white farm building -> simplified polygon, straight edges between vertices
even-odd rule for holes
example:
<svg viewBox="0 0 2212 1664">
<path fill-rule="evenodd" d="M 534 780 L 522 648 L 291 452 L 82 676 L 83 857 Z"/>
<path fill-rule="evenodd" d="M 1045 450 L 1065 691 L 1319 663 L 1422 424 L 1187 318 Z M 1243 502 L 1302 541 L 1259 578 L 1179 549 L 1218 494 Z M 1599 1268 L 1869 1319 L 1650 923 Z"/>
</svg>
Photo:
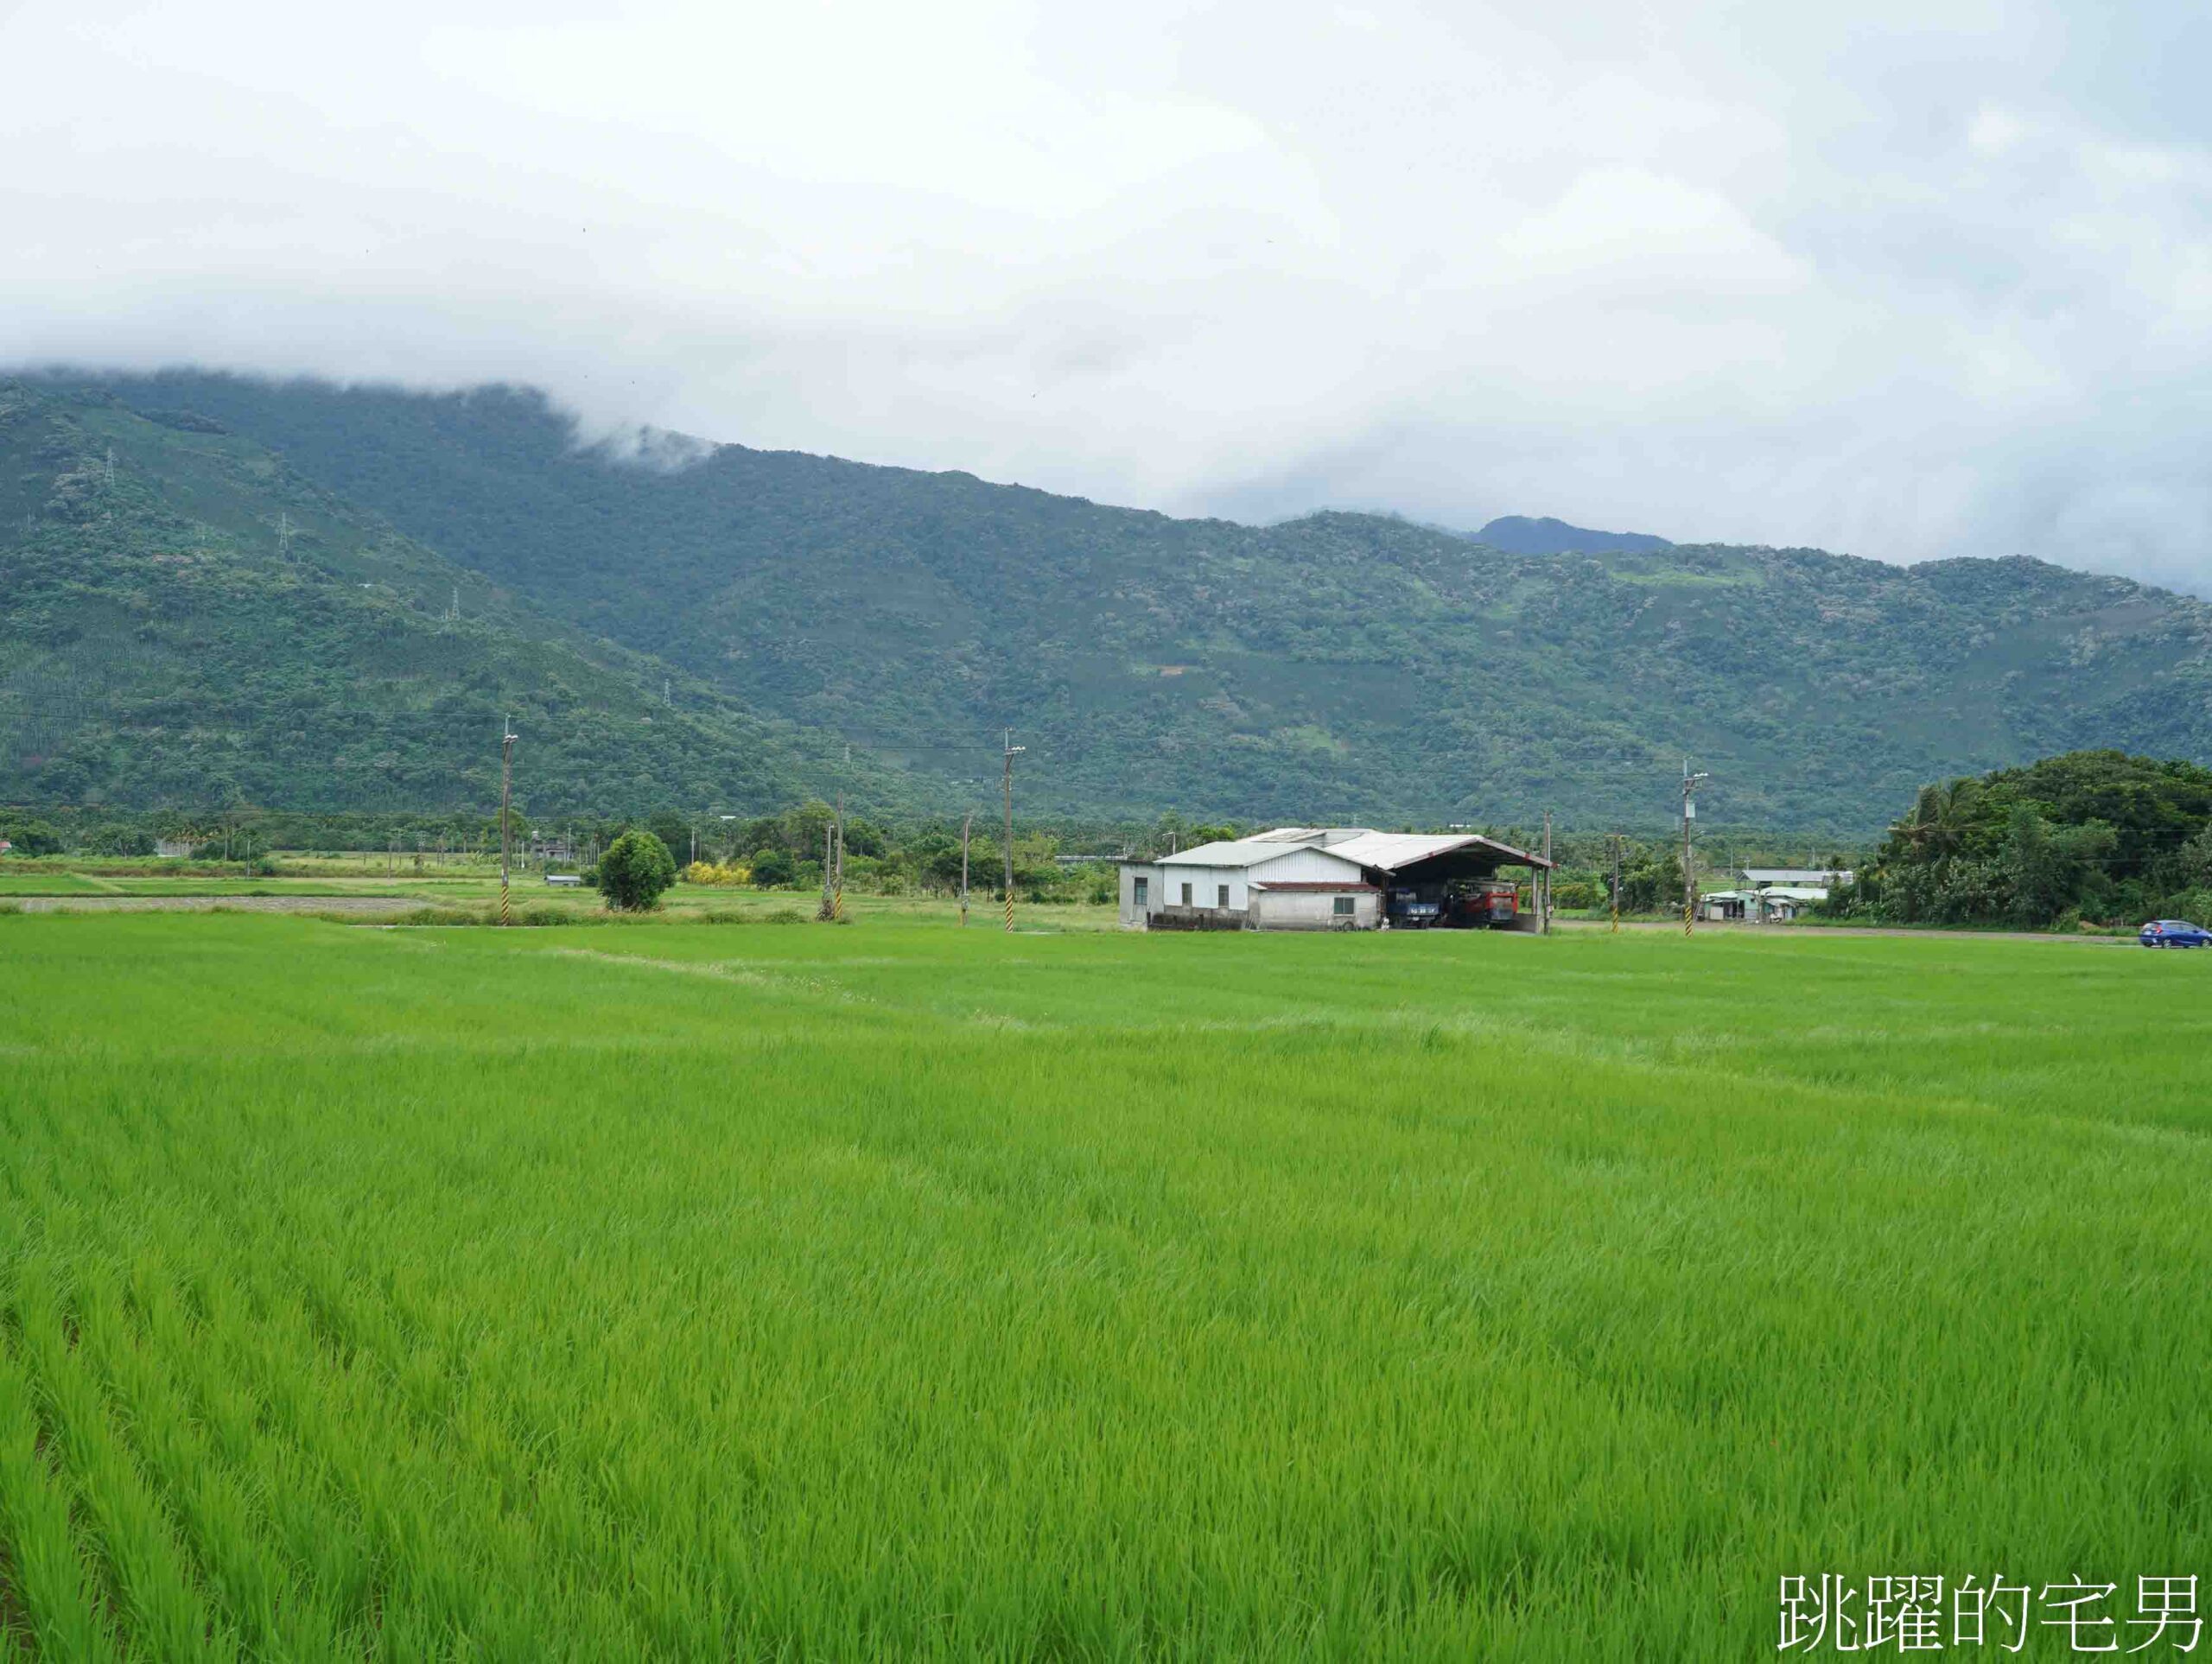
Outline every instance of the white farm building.
<svg viewBox="0 0 2212 1664">
<path fill-rule="evenodd" d="M 1124 928 L 1316 930 L 1510 925 L 1518 914 L 1516 886 L 1497 875 L 1503 866 L 1548 870 L 1544 858 L 1476 835 L 1385 834 L 1362 828 L 1280 828 L 1234 841 L 1213 842 L 1154 860 L 1121 863 L 1120 919 Z"/>
</svg>

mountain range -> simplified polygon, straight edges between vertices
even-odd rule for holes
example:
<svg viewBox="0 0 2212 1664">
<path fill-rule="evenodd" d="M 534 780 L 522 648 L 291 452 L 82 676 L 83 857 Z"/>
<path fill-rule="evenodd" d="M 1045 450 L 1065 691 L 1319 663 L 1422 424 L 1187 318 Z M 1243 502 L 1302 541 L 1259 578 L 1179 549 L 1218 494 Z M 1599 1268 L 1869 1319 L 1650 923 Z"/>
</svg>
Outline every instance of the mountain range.
<svg viewBox="0 0 2212 1664">
<path fill-rule="evenodd" d="M 1531 555 L 1627 553 L 1654 553 L 1675 547 L 1669 540 L 1651 534 L 1603 531 L 1576 526 L 1551 517 L 1503 516 L 1491 520 L 1471 537 L 1474 541 L 1510 554 Z"/>
<path fill-rule="evenodd" d="M 300 474 L 271 451 L 188 410 L 139 411 L 105 396 L 68 393 L 0 382 L 0 803 L 104 803 L 129 808 L 428 810 L 497 805 L 501 733 L 519 730 L 521 801 L 547 810 L 651 803 L 740 809 L 830 785 L 829 737 L 755 716 L 692 676 L 571 626 L 481 575 L 449 561 Z M 882 793 L 879 765 L 865 756 L 849 771 L 856 786 Z"/>
<path fill-rule="evenodd" d="M 874 803 L 942 810 L 995 802 L 1003 731 L 1013 729 L 1024 804 L 1065 816 L 1205 815 L 1370 822 L 1530 821 L 1548 808 L 1580 827 L 1662 824 L 1686 755 L 1711 773 L 1705 812 L 1733 823 L 1859 834 L 1886 823 L 1923 782 L 2092 745 L 2212 761 L 2212 607 L 2141 584 L 2024 560 L 1945 560 L 1910 568 L 1812 550 L 1688 544 L 1534 521 L 1496 522 L 1471 537 L 1384 516 L 1329 512 L 1268 527 L 1171 517 L 978 480 L 653 434 L 591 443 L 542 394 L 504 386 L 440 395 L 181 372 L 136 377 L 38 374 L 0 384 L 0 798 L 428 807 L 496 793 L 498 722 L 518 723 L 530 801 L 545 809 L 756 810 L 842 782 Z"/>
</svg>

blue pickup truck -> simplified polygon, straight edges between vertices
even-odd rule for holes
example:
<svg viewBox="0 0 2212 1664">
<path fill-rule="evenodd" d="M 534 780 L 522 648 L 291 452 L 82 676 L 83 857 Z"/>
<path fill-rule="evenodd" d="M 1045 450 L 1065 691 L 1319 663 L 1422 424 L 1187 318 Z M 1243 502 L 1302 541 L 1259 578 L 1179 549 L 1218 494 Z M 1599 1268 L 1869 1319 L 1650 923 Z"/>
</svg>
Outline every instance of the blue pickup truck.
<svg viewBox="0 0 2212 1664">
<path fill-rule="evenodd" d="M 1444 908 L 1441 899 L 1426 899 L 1412 889 L 1396 889 L 1390 892 L 1387 916 L 1389 925 L 1395 929 L 1424 929 L 1434 927 L 1443 918 Z"/>
</svg>

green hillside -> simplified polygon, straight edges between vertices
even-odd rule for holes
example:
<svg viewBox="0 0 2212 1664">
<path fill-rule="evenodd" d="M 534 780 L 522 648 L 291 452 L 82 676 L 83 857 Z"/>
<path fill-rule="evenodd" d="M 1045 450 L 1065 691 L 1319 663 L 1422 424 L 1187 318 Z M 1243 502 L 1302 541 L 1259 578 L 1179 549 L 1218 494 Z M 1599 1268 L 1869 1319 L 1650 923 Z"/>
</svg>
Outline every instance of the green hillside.
<svg viewBox="0 0 2212 1664">
<path fill-rule="evenodd" d="M 1682 755 L 1713 772 L 1707 813 L 1723 821 L 1853 832 L 1876 829 L 1924 781 L 2094 745 L 2212 761 L 2212 607 L 2163 592 L 2024 560 L 1942 562 L 1910 569 L 1811 550 L 1687 546 L 1599 555 L 1513 555 L 1390 518 L 1331 513 L 1267 528 L 1174 518 L 977 480 L 789 454 L 670 441 L 635 460 L 578 444 L 572 426 L 537 394 L 501 388 L 442 397 L 177 373 L 101 384 L 132 410 L 207 421 L 279 453 L 298 478 L 381 516 L 410 539 L 578 632 L 675 664 L 740 707 L 830 733 L 940 784 L 992 778 L 1001 725 L 1027 743 L 1025 799 L 1039 808 L 1382 820 L 1530 820 L 1548 806 L 1576 824 L 1652 824 L 1669 815 Z"/>
<path fill-rule="evenodd" d="M 497 802 L 500 716 L 518 726 L 518 798 L 543 811 L 677 803 L 754 810 L 785 800 L 823 771 L 830 742 L 747 717 L 729 697 L 631 651 L 594 642 L 477 573 L 457 567 L 296 473 L 259 444 L 181 411 L 141 416 L 120 405 L 0 382 L 0 801 L 319 809 L 488 806 Z"/>
<path fill-rule="evenodd" d="M 1673 548 L 1672 541 L 1652 534 L 1599 530 L 1574 526 L 1551 517 L 1503 516 L 1491 519 L 1472 536 L 1472 540 L 1510 553 L 1539 555 L 1618 552 L 1651 553 Z"/>
</svg>

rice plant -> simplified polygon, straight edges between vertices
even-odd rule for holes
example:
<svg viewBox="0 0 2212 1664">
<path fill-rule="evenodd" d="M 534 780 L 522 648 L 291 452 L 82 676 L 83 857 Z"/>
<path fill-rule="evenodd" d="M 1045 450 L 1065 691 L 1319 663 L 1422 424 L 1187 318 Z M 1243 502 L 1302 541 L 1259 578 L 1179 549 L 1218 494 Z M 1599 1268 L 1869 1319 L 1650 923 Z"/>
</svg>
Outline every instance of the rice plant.
<svg viewBox="0 0 2212 1664">
<path fill-rule="evenodd" d="M 1742 1658 L 1774 1653 L 1777 1578 L 1802 1573 L 2134 1577 L 2212 1570 L 2212 1241 L 2206 1230 L 2212 960 L 2062 943 L 1727 937 L 1010 937 L 917 915 L 849 929 L 373 930 L 282 917 L 4 918 L 0 930 L 0 1652 L 54 1659 Z"/>
</svg>

